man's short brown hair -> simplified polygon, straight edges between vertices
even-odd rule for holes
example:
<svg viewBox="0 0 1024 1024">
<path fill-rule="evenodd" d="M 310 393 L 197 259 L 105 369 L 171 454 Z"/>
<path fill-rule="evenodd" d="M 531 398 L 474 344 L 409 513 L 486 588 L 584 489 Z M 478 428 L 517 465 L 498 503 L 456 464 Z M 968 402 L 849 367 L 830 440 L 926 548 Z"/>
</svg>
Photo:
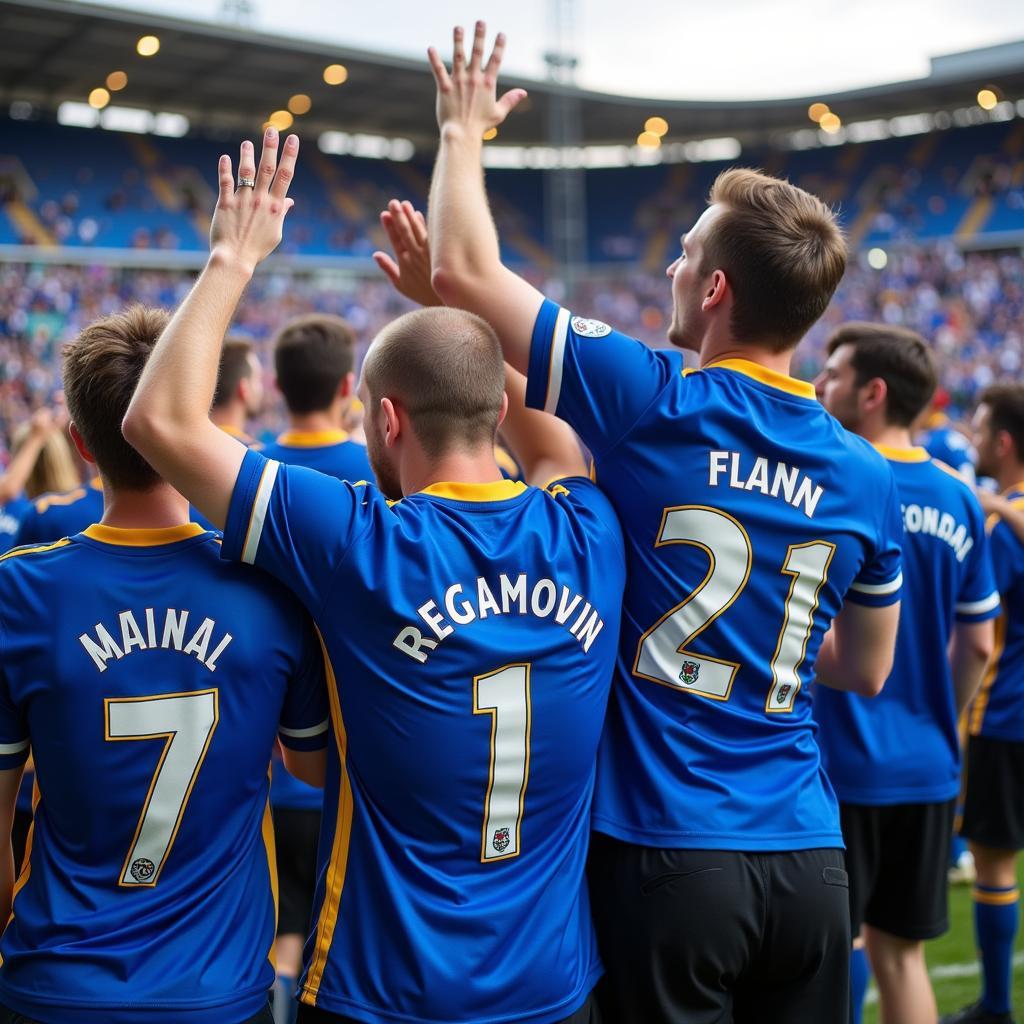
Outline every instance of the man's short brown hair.
<svg viewBox="0 0 1024 1024">
<path fill-rule="evenodd" d="M 312 314 L 292 320 L 276 335 L 274 356 L 277 385 L 291 414 L 301 414 L 323 411 L 330 407 L 345 376 L 353 370 L 355 355 L 355 336 L 351 327 L 343 318 L 321 314 Z"/>
<path fill-rule="evenodd" d="M 825 311 L 844 272 L 847 253 L 846 242 L 833 212 L 818 198 L 786 181 L 748 169 L 731 169 L 720 173 L 712 188 L 708 202 L 724 207 L 723 214 L 712 223 L 704 239 L 700 273 L 707 275 L 717 268 L 724 272 L 734 293 L 730 329 L 736 340 L 769 343 L 776 352 L 793 347 Z"/>
<path fill-rule="evenodd" d="M 254 350 L 252 342 L 245 338 L 229 337 L 223 342 L 218 372 L 218 379 L 212 405 L 215 409 L 227 404 L 234 396 L 240 382 L 251 377 L 253 370 L 249 356 Z"/>
<path fill-rule="evenodd" d="M 428 455 L 436 457 L 454 450 L 467 450 L 494 442 L 504 394 L 504 359 L 495 331 L 482 318 L 462 310 L 434 307 L 405 314 L 383 329 L 370 347 L 362 370 L 370 401 L 369 415 L 376 415 L 382 397 L 399 402 L 408 413 L 419 441 Z"/>
<path fill-rule="evenodd" d="M 114 487 L 132 490 L 149 490 L 160 481 L 158 474 L 123 437 L 121 425 L 144 367 L 157 341 L 170 319 L 169 313 L 162 309 L 133 305 L 121 313 L 100 318 L 89 325 L 63 351 L 63 384 L 67 406 L 74 424 L 103 474 Z"/>
<path fill-rule="evenodd" d="M 997 384 L 987 388 L 980 394 L 979 405 L 985 405 L 989 408 L 991 430 L 993 434 L 1003 431 L 1008 433 L 1015 447 L 1017 461 L 1024 461 L 1024 385 L 1012 384 Z"/>
<path fill-rule="evenodd" d="M 937 386 L 937 376 L 932 356 L 925 340 L 916 332 L 902 327 L 863 322 L 849 322 L 837 328 L 829 338 L 827 349 L 829 356 L 842 346 L 852 346 L 850 361 L 855 373 L 856 384 L 859 388 L 876 377 L 886 382 L 886 421 L 893 426 L 909 427 L 928 406 Z"/>
</svg>

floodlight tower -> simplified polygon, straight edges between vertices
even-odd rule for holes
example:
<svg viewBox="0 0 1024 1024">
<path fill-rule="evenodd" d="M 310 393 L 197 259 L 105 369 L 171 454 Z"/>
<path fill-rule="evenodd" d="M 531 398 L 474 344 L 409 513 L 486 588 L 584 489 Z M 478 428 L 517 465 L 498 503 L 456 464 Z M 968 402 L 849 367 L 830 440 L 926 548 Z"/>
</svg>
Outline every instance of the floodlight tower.
<svg viewBox="0 0 1024 1024">
<path fill-rule="evenodd" d="M 575 72 L 579 60 L 573 52 L 576 39 L 576 0 L 548 0 L 553 46 L 544 56 L 548 69 L 548 79 L 552 86 L 546 126 L 548 143 L 559 152 L 564 153 L 582 146 L 581 104 L 575 82 Z M 572 162 L 560 161 L 558 166 L 545 173 L 545 212 L 546 232 L 567 292 L 571 293 L 578 273 L 586 260 L 585 175 L 582 166 L 566 165 Z"/>
</svg>

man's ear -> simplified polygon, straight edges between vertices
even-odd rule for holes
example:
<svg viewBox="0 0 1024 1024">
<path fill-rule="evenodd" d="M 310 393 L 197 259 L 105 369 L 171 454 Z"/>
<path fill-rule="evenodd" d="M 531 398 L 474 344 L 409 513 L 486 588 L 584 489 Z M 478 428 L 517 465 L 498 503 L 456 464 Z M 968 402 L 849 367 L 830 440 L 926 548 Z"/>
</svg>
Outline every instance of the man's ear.
<svg viewBox="0 0 1024 1024">
<path fill-rule="evenodd" d="M 402 429 L 398 410 L 390 398 L 382 397 L 380 404 L 384 418 L 383 431 L 385 444 L 389 447 L 393 447 L 397 443 Z"/>
<path fill-rule="evenodd" d="M 75 424 L 72 421 L 69 425 L 69 432 L 76 449 L 81 457 L 89 464 L 95 464 L 96 460 L 86 445 L 80 433 Z"/>
</svg>

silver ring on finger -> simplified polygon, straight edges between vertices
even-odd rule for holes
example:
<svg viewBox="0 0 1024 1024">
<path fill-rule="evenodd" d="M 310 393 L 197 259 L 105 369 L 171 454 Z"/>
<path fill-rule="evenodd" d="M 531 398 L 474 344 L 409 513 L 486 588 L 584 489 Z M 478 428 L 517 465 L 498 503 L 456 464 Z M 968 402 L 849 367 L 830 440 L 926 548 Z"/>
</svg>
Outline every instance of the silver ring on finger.
<svg viewBox="0 0 1024 1024">
<path fill-rule="evenodd" d="M 254 187 L 256 183 L 256 179 L 247 177 L 239 176 L 237 180 L 237 188 L 248 187 Z"/>
</svg>

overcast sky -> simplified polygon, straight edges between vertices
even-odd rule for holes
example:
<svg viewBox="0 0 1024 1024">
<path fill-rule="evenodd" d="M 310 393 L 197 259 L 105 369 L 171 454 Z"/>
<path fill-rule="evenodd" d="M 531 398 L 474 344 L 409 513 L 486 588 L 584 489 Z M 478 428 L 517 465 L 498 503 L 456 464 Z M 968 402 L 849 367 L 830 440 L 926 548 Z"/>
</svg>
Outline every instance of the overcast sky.
<svg viewBox="0 0 1024 1024">
<path fill-rule="evenodd" d="M 554 44 L 555 5 L 575 7 L 575 24 L 565 38 L 580 59 L 578 84 L 605 91 L 685 99 L 775 98 L 800 96 L 926 76 L 931 56 L 1024 38 L 1024 2 L 1013 0 L 718 0 L 518 0 L 512 3 L 489 0 L 265 0 L 254 0 L 257 11 L 252 27 L 262 31 L 325 40 L 371 50 L 420 57 L 430 42 L 449 50 L 451 25 L 483 17 L 492 30 L 503 29 L 509 38 L 505 67 L 531 77 L 544 76 L 543 53 Z M 223 0 L 99 0 L 120 7 L 149 10 L 189 18 L 219 20 Z"/>
</svg>

